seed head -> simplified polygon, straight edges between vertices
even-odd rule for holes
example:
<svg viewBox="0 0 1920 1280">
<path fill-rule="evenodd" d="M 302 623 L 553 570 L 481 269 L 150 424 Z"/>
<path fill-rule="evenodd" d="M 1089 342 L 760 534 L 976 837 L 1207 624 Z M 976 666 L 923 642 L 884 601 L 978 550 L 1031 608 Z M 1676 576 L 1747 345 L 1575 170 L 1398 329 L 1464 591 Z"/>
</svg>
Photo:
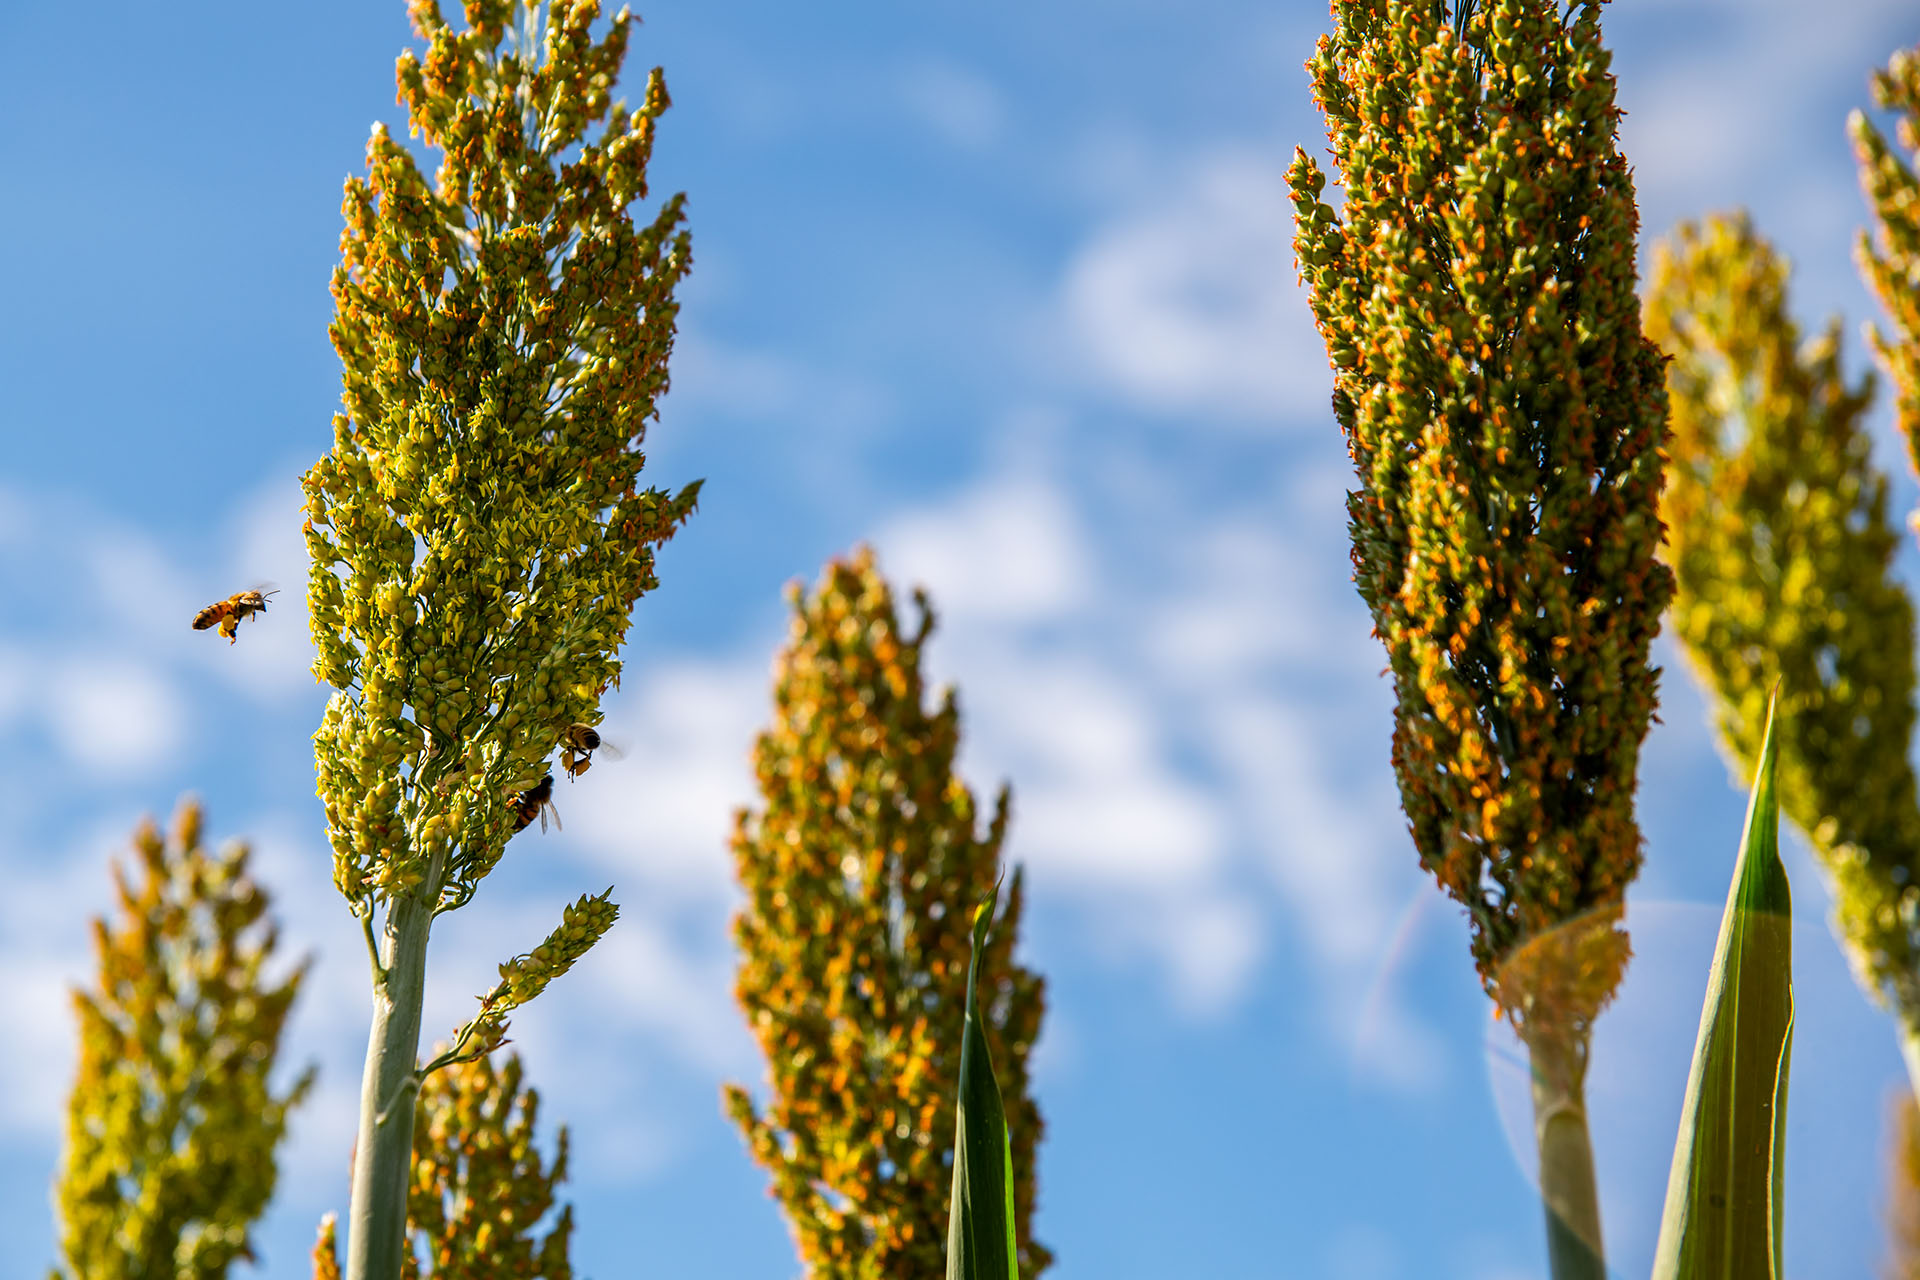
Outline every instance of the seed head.
<svg viewBox="0 0 1920 1280">
<path fill-rule="evenodd" d="M 1397 701 L 1392 761 L 1421 863 L 1468 909 L 1480 975 L 1498 996 L 1500 966 L 1518 944 L 1572 920 L 1603 917 L 1620 901 L 1641 857 L 1633 800 L 1639 747 L 1655 707 L 1656 673 L 1646 659 L 1672 584 L 1656 555 L 1665 409 L 1659 352 L 1641 335 L 1633 259 L 1637 215 L 1629 170 L 1615 143 L 1619 116 L 1596 0 L 1418 4 L 1334 0 L 1335 26 L 1307 64 L 1345 197 L 1336 211 L 1319 164 L 1299 149 L 1288 174 L 1296 212 L 1296 259 L 1335 373 L 1333 403 L 1358 479 L 1348 505 L 1355 580 L 1388 654 Z M 1606 993 L 1627 959 L 1626 938 L 1609 927 L 1605 980 L 1580 987 Z"/>
<path fill-rule="evenodd" d="M 396 73 L 413 134 L 441 157 L 431 185 L 408 148 L 377 125 L 367 147 L 367 174 L 347 181 L 332 338 L 344 368 L 343 411 L 334 418 L 334 448 L 304 476 L 316 676 L 336 687 L 314 744 L 339 889 L 357 903 L 427 892 L 443 910 L 462 904 L 498 860 L 513 829 L 510 798 L 519 779 L 539 775 L 569 724 L 598 721 L 597 700 L 620 675 L 619 653 L 634 601 L 655 585 L 654 552 L 693 511 L 698 484 L 671 495 L 638 487 L 645 427 L 665 389 L 677 309 L 673 293 L 692 261 L 680 196 L 639 227 L 627 209 L 647 192 L 645 169 L 667 93 L 656 69 L 635 111 L 610 97 L 633 21 L 624 9 L 595 41 L 596 3 L 470 2 L 464 31 L 448 25 L 434 0 L 409 6 L 425 54 L 405 53 Z"/>
</svg>

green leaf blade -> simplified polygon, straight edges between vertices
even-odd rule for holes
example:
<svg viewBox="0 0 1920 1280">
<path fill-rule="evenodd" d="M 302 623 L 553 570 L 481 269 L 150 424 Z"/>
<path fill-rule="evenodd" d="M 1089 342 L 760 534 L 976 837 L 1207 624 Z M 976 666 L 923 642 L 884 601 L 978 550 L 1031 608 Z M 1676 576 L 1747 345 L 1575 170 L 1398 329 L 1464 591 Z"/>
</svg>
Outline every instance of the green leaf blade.
<svg viewBox="0 0 1920 1280">
<path fill-rule="evenodd" d="M 1785 1117 L 1794 1008 L 1791 979 L 1791 895 L 1784 867 L 1779 855 L 1772 710 L 1750 798 L 1744 833 L 1708 985 L 1669 1181 L 1653 1280 L 1781 1280 Z"/>
<path fill-rule="evenodd" d="M 1002 1101 L 983 1032 L 977 997 L 978 966 L 990 928 L 999 885 L 975 910 L 961 1057 L 946 1280 L 1018 1280 L 1011 1149 Z"/>
</svg>

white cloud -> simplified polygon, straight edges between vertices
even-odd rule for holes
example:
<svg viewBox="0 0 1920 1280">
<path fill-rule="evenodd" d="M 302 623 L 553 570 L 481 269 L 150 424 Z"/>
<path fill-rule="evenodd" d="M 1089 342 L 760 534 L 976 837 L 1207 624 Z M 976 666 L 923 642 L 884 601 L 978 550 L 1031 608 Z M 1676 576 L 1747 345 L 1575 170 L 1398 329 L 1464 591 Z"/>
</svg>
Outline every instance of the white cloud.
<svg viewBox="0 0 1920 1280">
<path fill-rule="evenodd" d="M 1440 1092 L 1448 1083 L 1451 1071 L 1446 1039 L 1434 1026 L 1390 993 L 1383 997 L 1351 1042 L 1351 1061 L 1369 1077 L 1381 1082 L 1404 1094 L 1432 1094 Z"/>
<path fill-rule="evenodd" d="M 1318 412 L 1332 383 L 1326 357 L 1295 275 L 1291 245 L 1291 207 L 1282 177 L 1280 153 L 1222 151 L 1190 165 L 1171 164 L 1172 180 L 1141 206 L 1120 215 L 1094 234 L 1068 266 L 1063 292 L 1064 311 L 1097 383 L 1150 410 L 1235 422 L 1272 423 L 1281 418 Z"/>
<path fill-rule="evenodd" d="M 770 716 L 768 657 L 728 663 L 684 658 L 646 663 L 637 685 L 608 699 L 602 734 L 626 753 L 622 759 L 596 754 L 591 770 L 557 797 L 569 835 L 597 864 L 620 876 L 637 875 L 652 888 L 716 900 L 732 892 L 732 863 L 728 845 L 734 812 L 756 796 L 749 759 L 753 741 Z"/>
<path fill-rule="evenodd" d="M 1080 522 L 1063 491 L 1033 475 L 1012 474 L 965 492 L 947 504 L 906 514 L 887 526 L 877 541 L 886 561 L 883 566 L 901 586 L 927 586 L 939 615 L 963 619 L 966 625 L 1037 623 L 1084 608 L 1098 586 Z"/>
<path fill-rule="evenodd" d="M 259 698 L 310 687 L 311 648 L 304 616 L 305 555 L 296 485 L 280 479 L 243 499 L 231 521 L 237 564 L 214 575 L 189 574 L 178 555 L 147 535 L 113 523 L 59 496 L 5 494 L 6 519 L 42 526 L 77 527 L 84 532 L 33 560 L 36 572 L 15 587 L 29 599 L 44 596 L 68 603 L 39 633 L 22 632 L 6 648 L 0 668 L 0 720 L 36 714 L 54 746 L 88 776 L 110 783 L 148 776 L 185 751 L 195 724 L 182 676 L 197 666 Z M 249 620 L 235 646 L 187 626 L 197 610 L 217 597 L 253 584 L 270 575 L 286 584 L 268 616 Z M 76 652 L 72 634 L 85 635 L 85 647 Z"/>
<path fill-rule="evenodd" d="M 1357 787 L 1330 774 L 1325 765 L 1334 745 L 1327 724 L 1311 721 L 1288 701 L 1253 699 L 1219 708 L 1212 722 L 1215 736 L 1238 777 L 1257 829 L 1267 834 L 1270 871 L 1297 909 L 1300 922 L 1317 953 L 1339 965 L 1360 965 L 1376 954 L 1390 935 L 1391 921 L 1416 876 L 1407 869 L 1415 863 L 1395 795 L 1383 777 Z"/>
<path fill-rule="evenodd" d="M 1137 891 L 1168 888 L 1207 878 L 1219 863 L 1219 826 L 1204 794 L 1163 778 L 1145 764 L 1128 770 L 1063 780 L 1014 772 L 1019 780 L 1017 811 L 1020 826 L 1015 843 L 1020 859 L 1032 866 L 1042 883 L 1061 883 L 1099 889 L 1123 884 Z"/>
<path fill-rule="evenodd" d="M 1118 672 L 1087 658 L 1054 658 L 1003 649 L 971 662 L 965 702 L 979 755 L 1015 781 L 1014 847 L 1043 883 L 1097 890 L 1123 886 L 1139 893 L 1208 883 L 1221 868 L 1224 832 L 1211 796 L 1173 770 L 1164 759 L 1164 731 L 1145 695 Z"/>
<path fill-rule="evenodd" d="M 6 892 L 0 895 L 0 971 L 8 976 L 8 1052 L 0 1055 L 0 1132 L 52 1144 L 60 1133 L 77 1045 L 77 1031 L 69 991 L 86 978 L 90 965 L 89 917 L 109 911 L 113 891 L 106 871 L 109 855 L 125 847 L 136 820 L 130 812 L 97 819 L 70 846 L 29 859 L 15 856 L 24 850 L 6 850 Z"/>
<path fill-rule="evenodd" d="M 1815 7 L 1782 0 L 1672 0 L 1621 10 L 1607 20 L 1623 109 L 1622 148 L 1632 163 L 1646 240 L 1663 235 L 1678 220 L 1745 205 L 1759 225 L 1798 265 L 1793 287 L 1801 316 L 1811 320 L 1839 310 L 1858 317 L 1872 312 L 1851 261 L 1853 233 L 1866 221 L 1843 119 L 1851 107 L 1870 107 L 1867 77 L 1894 49 L 1913 41 L 1911 6 L 1898 0 L 1868 0 Z M 1693 39 L 1673 38 L 1680 23 Z M 1710 45 L 1716 56 L 1696 56 Z"/>
<path fill-rule="evenodd" d="M 593 1009 L 596 1019 L 618 1022 L 671 1046 L 675 1054 L 696 1068 L 719 1073 L 750 1072 L 759 1060 L 732 995 L 734 967 L 730 951 L 720 947 L 703 959 L 692 956 L 657 921 L 629 912 L 594 950 L 591 965 L 583 965 L 578 1002 Z M 578 1041 L 573 1037 L 553 1043 Z"/>
<path fill-rule="evenodd" d="M 1338 522 L 1339 485 L 1320 469 L 1279 527 L 1235 510 L 1207 514 L 1167 533 L 1168 558 L 1146 576 L 1162 589 L 1136 597 L 1103 592 L 1078 510 L 1031 465 L 997 473 L 936 507 L 908 513 L 879 537 L 883 568 L 900 580 L 903 564 L 928 583 L 945 623 L 931 660 L 961 682 L 967 771 L 976 783 L 1012 779 L 1015 811 L 1008 852 L 1032 869 L 1037 891 L 1081 902 L 1098 947 L 1117 960 L 1147 956 L 1161 969 L 1176 1007 L 1199 1016 L 1230 1008 L 1266 953 L 1274 900 L 1286 904 L 1289 930 L 1337 991 L 1357 992 L 1390 938 L 1392 923 L 1413 888 L 1424 885 L 1405 838 L 1388 770 L 1386 696 L 1364 616 L 1335 558 L 1308 551 L 1312 526 Z M 1374 1059 L 1431 1044 L 1424 1026 L 1385 1000 L 1364 1050 Z M 1352 1008 L 1332 1001 L 1338 1035 L 1352 1042 Z"/>
<path fill-rule="evenodd" d="M 69 967 L 40 954 L 7 959 L 9 1051 L 5 1065 L 0 1065 L 0 1128 L 50 1141 L 60 1132 L 76 1053 L 77 1033 L 70 991 L 74 976 Z"/>
<path fill-rule="evenodd" d="M 1161 755 L 1163 730 L 1147 695 L 1089 645 L 1069 657 L 1051 653 L 1039 633 L 1057 625 L 1086 629 L 1096 620 L 1098 575 L 1085 548 L 1081 522 L 1061 491 L 1032 474 L 1014 472 L 995 477 L 939 507 L 910 513 L 879 536 L 883 569 L 902 582 L 925 582 L 947 629 L 935 641 L 938 669 L 964 673 L 961 703 L 968 723 L 967 757 L 989 778 L 1012 777 L 1015 791 L 1014 850 L 1039 878 L 1086 886 L 1187 884 L 1210 877 L 1220 857 L 1220 827 L 1205 793 L 1170 770 Z"/>
<path fill-rule="evenodd" d="M 113 778 L 146 774 L 163 764 L 183 740 L 188 711 L 181 697 L 155 667 L 126 658 L 102 655 L 56 662 L 42 671 L 39 695 L 48 730 L 69 759 L 81 767 Z"/>
<path fill-rule="evenodd" d="M 1364 612 L 1342 570 L 1346 561 L 1325 540 L 1307 537 L 1297 505 L 1285 527 L 1276 520 L 1229 514 L 1191 535 L 1185 568 L 1167 597 L 1153 602 L 1145 631 L 1146 650 L 1169 681 L 1229 687 L 1280 670 L 1316 669 L 1351 677 L 1379 667 L 1378 653 L 1359 645 L 1329 644 L 1329 636 L 1343 631 L 1365 640 Z"/>
<path fill-rule="evenodd" d="M 293 466 L 281 478 L 268 482 L 246 497 L 230 522 L 232 554 L 223 584 L 212 589 L 226 594 L 265 585 L 279 590 L 270 600 L 268 612 L 245 621 L 234 645 L 201 648 L 200 656 L 213 670 L 255 697 L 277 697 L 313 688 L 311 669 L 314 653 L 308 622 L 306 600 L 309 560 L 303 535 L 304 502 Z"/>
<path fill-rule="evenodd" d="M 1102 948 L 1119 962 L 1140 955 L 1160 966 L 1175 1007 L 1198 1016 L 1220 1012 L 1238 998 L 1264 950 L 1265 922 L 1258 905 L 1238 899 L 1228 887 L 1227 829 L 1216 796 L 1174 767 L 1169 754 L 1173 728 L 1155 687 L 1142 680 L 1129 627 L 1115 625 L 1113 599 L 1101 595 L 1099 570 L 1086 548 L 1082 519 L 1059 489 L 1028 468 L 998 473 L 936 507 L 906 514 L 878 537 L 882 566 L 897 582 L 924 581 L 944 622 L 929 660 L 958 679 L 966 722 L 964 766 L 983 790 L 1011 778 L 1015 797 L 1008 855 L 1031 869 L 1036 892 L 1079 900 Z M 1061 633 L 1082 640 L 1063 652 Z"/>
<path fill-rule="evenodd" d="M 11 645 L 0 644 L 0 726 L 27 712 L 31 704 L 30 696 L 34 682 L 28 667 L 32 660 L 25 652 Z"/>
<path fill-rule="evenodd" d="M 980 150 L 992 145 L 1001 135 L 1007 110 L 1000 90 L 974 71 L 941 58 L 923 58 L 903 68 L 899 75 L 899 93 L 906 107 L 951 145 L 969 150 Z"/>
<path fill-rule="evenodd" d="M 1254 902 L 1215 892 L 1192 902 L 1174 904 L 1167 911 L 1162 937 L 1166 956 L 1172 968 L 1176 1002 L 1187 1012 L 1201 1016 L 1222 1012 L 1234 1005 L 1244 993 L 1255 966 L 1264 953 L 1267 929 L 1260 909 Z"/>
<path fill-rule="evenodd" d="M 154 539 L 133 530 L 90 522 L 88 531 L 75 547 L 79 566 L 61 566 L 64 571 L 80 570 L 90 584 L 90 595 L 105 616 L 101 631 L 122 640 L 136 643 L 143 653 L 170 655 L 179 652 L 190 635 L 189 620 L 207 600 Z"/>
<path fill-rule="evenodd" d="M 27 498 L 10 487 L 0 485 L 0 543 L 15 547 L 23 544 L 35 527 L 30 504 Z"/>
</svg>

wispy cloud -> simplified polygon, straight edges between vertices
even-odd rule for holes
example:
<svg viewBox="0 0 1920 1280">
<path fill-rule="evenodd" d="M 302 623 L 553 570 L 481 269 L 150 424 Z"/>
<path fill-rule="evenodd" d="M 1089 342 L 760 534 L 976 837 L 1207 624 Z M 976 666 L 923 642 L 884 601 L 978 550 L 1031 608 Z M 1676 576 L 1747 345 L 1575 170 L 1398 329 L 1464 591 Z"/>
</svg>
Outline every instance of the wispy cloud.
<svg viewBox="0 0 1920 1280">
<path fill-rule="evenodd" d="M 558 797 L 572 842 L 595 865 L 624 878 L 636 877 L 652 891 L 716 901 L 731 899 L 733 870 L 728 846 L 734 812 L 755 797 L 749 755 L 755 738 L 770 716 L 771 636 L 767 653 L 730 662 L 684 657 L 648 662 L 636 683 L 608 699 L 602 735 L 625 753 L 620 760 L 601 754 L 578 786 L 563 786 Z"/>
<path fill-rule="evenodd" d="M 982 74 L 943 57 L 921 57 L 902 66 L 898 74 L 898 95 L 909 111 L 946 143 L 973 152 L 989 147 L 1001 137 L 1008 109 L 1002 93 Z"/>
<path fill-rule="evenodd" d="M 1272 425 L 1324 400 L 1332 380 L 1291 260 L 1291 205 L 1286 196 L 1280 150 L 1224 149 L 1192 162 L 1168 161 L 1169 175 L 1092 233 L 1066 268 L 1061 306 L 1086 362 L 1086 373 L 1093 386 L 1152 412 L 1183 414 L 1208 425 Z"/>
<path fill-rule="evenodd" d="M 112 778 L 146 775 L 165 762 L 187 736 L 188 706 L 171 682 L 153 665 L 128 658 L 90 655 L 48 662 L 39 673 L 38 701 L 50 735 L 73 765 Z"/>
<path fill-rule="evenodd" d="M 1019 464 L 900 519 L 878 537 L 884 568 L 901 584 L 925 582 L 947 621 L 932 660 L 961 684 L 969 773 L 981 784 L 1011 778 L 1015 797 L 1011 854 L 1031 866 L 1039 892 L 1077 904 L 1105 954 L 1152 959 L 1179 1008 L 1206 1015 L 1233 1008 L 1267 951 L 1276 924 L 1303 942 L 1336 989 L 1354 993 L 1368 978 L 1407 899 L 1422 883 L 1406 844 L 1385 762 L 1386 705 L 1363 615 L 1334 559 L 1305 553 L 1300 533 L 1229 510 L 1184 517 L 1166 539 L 1169 559 L 1141 578 L 1161 585 L 1141 596 L 1111 591 L 1076 504 L 1034 464 Z M 1336 500 L 1293 504 L 1313 518 L 1338 510 Z M 1329 631 L 1350 632 L 1350 645 L 1327 646 Z M 1401 1011 L 1383 1005 L 1374 1015 L 1386 1027 Z M 1394 1036 L 1418 1038 L 1418 1028 L 1395 1026 Z"/>
</svg>

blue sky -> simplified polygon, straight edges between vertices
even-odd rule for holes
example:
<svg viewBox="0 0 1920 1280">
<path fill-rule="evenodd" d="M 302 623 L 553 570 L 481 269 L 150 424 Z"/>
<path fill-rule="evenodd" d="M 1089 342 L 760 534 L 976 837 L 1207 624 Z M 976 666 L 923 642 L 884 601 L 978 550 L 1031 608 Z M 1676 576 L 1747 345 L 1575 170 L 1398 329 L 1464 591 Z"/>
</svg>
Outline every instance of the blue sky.
<svg viewBox="0 0 1920 1280">
<path fill-rule="evenodd" d="M 1327 412 L 1325 361 L 1294 283 L 1281 174 L 1295 142 L 1322 145 L 1300 67 L 1326 14 L 1305 0 L 1063 0 L 1036 6 L 660 0 L 646 8 L 630 69 L 663 63 L 676 105 L 662 123 L 655 189 L 689 191 L 696 262 L 648 475 L 663 485 L 705 476 L 702 511 L 661 557 L 662 589 L 642 602 L 605 730 L 629 752 L 558 795 L 566 832 L 527 843 L 436 936 L 427 1026 L 451 1028 L 502 958 L 542 936 L 566 899 L 613 882 L 625 916 L 614 934 L 517 1024 L 548 1117 L 575 1128 L 576 1262 L 587 1275 L 793 1276 L 784 1224 L 717 1102 L 722 1080 L 759 1081 L 761 1064 L 730 1003 L 728 829 L 785 619 L 780 586 L 865 539 L 899 582 L 925 582 L 942 612 L 932 664 L 959 687 L 975 786 L 1014 782 L 1012 850 L 1035 890 L 1024 953 L 1052 984 L 1036 1088 L 1046 1120 L 1038 1226 L 1060 1278 L 1159 1276 L 1519 1279 L 1544 1272 L 1520 1078 L 1473 979 L 1461 915 L 1419 876 L 1390 783 L 1383 662 L 1346 576 L 1343 448 Z M 73 1042 L 63 989 L 85 973 L 87 920 L 110 900 L 104 869 L 139 815 L 200 792 L 216 833 L 251 836 L 295 950 L 320 957 L 288 1053 L 321 1064 L 321 1092 L 299 1117 L 261 1243 L 267 1273 L 299 1276 L 319 1213 L 341 1208 L 368 1000 L 356 931 L 330 886 L 307 742 L 322 700 L 308 673 L 295 476 L 328 446 L 339 371 L 325 336 L 342 179 L 359 168 L 370 122 L 396 121 L 391 64 L 409 37 L 400 0 L 15 7 L 0 105 L 6 307 L 0 310 L 0 884 L 0 1199 L 1 1277 L 42 1275 L 53 1250 L 46 1202 Z M 1646 231 L 1743 203 L 1792 256 L 1802 318 L 1869 318 L 1849 252 L 1863 213 L 1842 128 L 1872 66 L 1920 37 L 1920 19 L 1896 0 L 1646 0 L 1608 13 Z M 1631 901 L 1638 959 L 1599 1035 L 1592 1087 L 1607 1232 L 1620 1274 L 1646 1274 L 1714 925 L 1743 805 L 1714 750 L 1692 679 L 1662 642 L 1666 698 L 1642 768 L 1648 865 Z M 1787 1234 L 1791 1276 L 1858 1277 L 1879 1259 L 1883 1112 L 1900 1070 L 1888 1028 L 1853 988 L 1824 926 L 1825 890 L 1795 846 L 1798 983 Z M 266 578 L 287 590 L 232 648 L 184 626 L 200 604 Z M 1883 411 L 1881 451 L 1904 509 L 1916 493 Z"/>
</svg>

